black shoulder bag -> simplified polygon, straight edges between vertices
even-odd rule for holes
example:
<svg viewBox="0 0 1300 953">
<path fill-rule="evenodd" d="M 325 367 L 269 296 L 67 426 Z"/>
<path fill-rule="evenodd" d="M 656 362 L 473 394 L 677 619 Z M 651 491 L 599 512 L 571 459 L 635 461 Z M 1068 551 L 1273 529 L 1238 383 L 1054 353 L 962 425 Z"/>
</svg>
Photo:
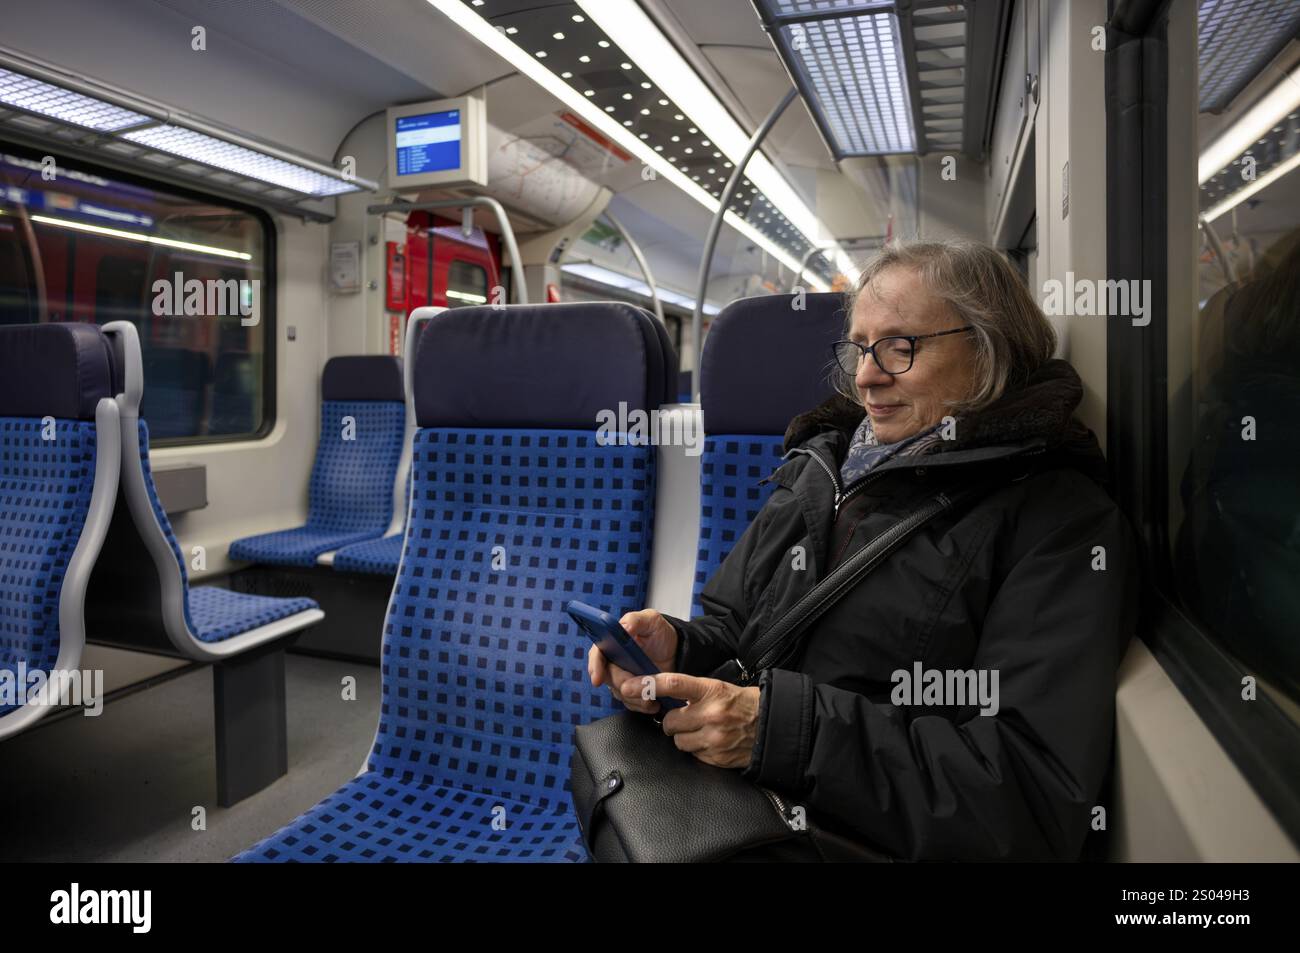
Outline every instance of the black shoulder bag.
<svg viewBox="0 0 1300 953">
<path fill-rule="evenodd" d="M 814 824 L 802 809 L 789 806 L 780 795 L 744 779 L 738 771 L 708 765 L 679 749 L 649 715 L 624 711 L 576 728 L 571 764 L 571 788 L 576 814 L 589 852 L 597 862 L 704 862 L 753 859 L 835 861 L 883 861 L 891 858 Z M 791 656 L 813 622 L 930 520 L 987 491 L 991 481 L 975 484 L 953 495 L 941 493 L 860 548 L 792 606 L 753 644 L 748 662 L 737 659 L 737 684 L 752 684 L 764 668 L 776 667 Z"/>
</svg>

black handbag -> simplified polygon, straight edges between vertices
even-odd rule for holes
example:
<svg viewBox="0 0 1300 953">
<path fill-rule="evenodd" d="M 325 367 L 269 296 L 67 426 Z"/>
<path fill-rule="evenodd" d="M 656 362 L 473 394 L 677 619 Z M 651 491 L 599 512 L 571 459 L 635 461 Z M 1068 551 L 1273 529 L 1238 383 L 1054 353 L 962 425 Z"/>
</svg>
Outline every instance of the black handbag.
<svg viewBox="0 0 1300 953">
<path fill-rule="evenodd" d="M 703 862 L 756 859 L 767 860 L 887 861 L 889 857 L 816 824 L 803 808 L 743 778 L 739 771 L 708 765 L 678 748 L 649 715 L 624 711 L 576 728 L 571 763 L 571 788 L 575 810 L 588 851 L 596 862 Z M 952 495 L 941 493 L 864 545 L 786 611 L 751 647 L 748 660 L 737 659 L 731 680 L 742 685 L 752 684 L 764 668 L 778 667 L 791 656 L 813 622 L 927 522 L 980 493 L 988 484 L 979 484 Z"/>
</svg>

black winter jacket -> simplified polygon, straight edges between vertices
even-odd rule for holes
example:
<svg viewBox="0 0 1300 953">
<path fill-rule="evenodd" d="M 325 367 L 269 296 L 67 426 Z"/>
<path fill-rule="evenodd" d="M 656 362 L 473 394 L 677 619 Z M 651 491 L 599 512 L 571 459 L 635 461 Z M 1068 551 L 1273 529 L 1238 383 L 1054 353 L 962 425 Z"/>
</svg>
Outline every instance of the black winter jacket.
<svg viewBox="0 0 1300 953">
<path fill-rule="evenodd" d="M 930 522 L 817 621 L 786 668 L 763 671 L 758 735 L 747 777 L 802 804 L 813 820 L 903 859 L 1078 859 L 1111 758 L 1117 666 L 1135 623 L 1137 561 L 1128 523 L 1104 490 L 1105 464 L 1094 436 L 1072 417 L 1083 390 L 1070 365 L 1053 360 L 1025 384 L 977 415 L 957 421 L 956 440 L 940 442 L 925 455 L 890 459 L 849 487 L 839 488 L 839 465 L 864 409 L 838 395 L 792 422 L 785 436 L 786 461 L 771 474 L 773 494 L 701 593 L 704 615 L 689 621 L 668 617 L 679 633 L 678 671 L 705 676 L 735 657 L 746 662 L 746 647 L 837 563 L 938 491 L 1001 471 L 1000 483 L 981 500 Z M 979 714 L 979 706 L 894 705 L 894 672 L 913 672 L 918 661 L 924 670 L 996 670 L 1000 705 L 995 715 Z"/>
</svg>

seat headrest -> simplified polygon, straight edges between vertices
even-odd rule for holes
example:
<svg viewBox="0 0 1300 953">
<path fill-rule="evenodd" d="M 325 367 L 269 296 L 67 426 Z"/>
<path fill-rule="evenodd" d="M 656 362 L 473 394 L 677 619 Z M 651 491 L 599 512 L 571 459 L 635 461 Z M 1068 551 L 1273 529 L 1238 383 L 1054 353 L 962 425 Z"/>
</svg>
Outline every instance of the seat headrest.
<svg viewBox="0 0 1300 953">
<path fill-rule="evenodd" d="M 109 344 L 97 325 L 76 323 L 47 323 L 0 327 L 0 416 L 23 417 L 53 417 L 67 419 L 94 420 L 96 407 L 100 399 L 113 397 L 114 365 Z"/>
<path fill-rule="evenodd" d="M 845 296 L 837 293 L 804 293 L 802 310 L 795 309 L 797 295 L 783 294 L 740 299 L 726 306 L 713 320 L 704 343 L 701 365 L 701 410 L 707 434 L 783 434 L 792 418 L 819 405 L 832 394 L 831 373 L 834 365 L 830 345 L 843 337 Z"/>
<path fill-rule="evenodd" d="M 322 399 L 343 401 L 364 400 L 404 402 L 402 363 L 400 358 L 384 355 L 366 355 L 362 356 L 344 356 L 332 358 L 326 362 L 322 377 Z"/>
<path fill-rule="evenodd" d="M 649 320 L 658 340 L 659 346 L 664 358 L 663 362 L 664 380 L 661 403 L 676 403 L 678 396 L 678 376 L 679 362 L 677 352 L 670 339 L 665 325 L 648 312 L 643 312 Z"/>
<path fill-rule="evenodd" d="M 496 307 L 480 306 L 450 310 L 431 317 L 419 336 L 414 377 L 416 415 L 420 427 L 528 427 L 597 430 L 603 409 L 618 413 L 621 402 L 630 410 L 650 411 L 671 400 L 676 387 L 676 357 L 655 317 L 628 304 L 591 302 Z"/>
</svg>

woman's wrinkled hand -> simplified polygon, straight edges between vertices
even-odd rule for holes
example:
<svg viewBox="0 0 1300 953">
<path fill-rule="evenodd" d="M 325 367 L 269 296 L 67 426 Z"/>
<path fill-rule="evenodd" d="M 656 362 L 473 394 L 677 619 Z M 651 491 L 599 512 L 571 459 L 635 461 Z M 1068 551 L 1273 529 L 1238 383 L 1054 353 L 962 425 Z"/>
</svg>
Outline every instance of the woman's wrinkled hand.
<svg viewBox="0 0 1300 953">
<path fill-rule="evenodd" d="M 676 673 L 661 673 L 655 677 L 657 697 L 669 697 L 687 700 L 688 706 L 669 711 L 663 720 L 663 730 L 673 738 L 677 748 L 690 753 L 705 763 L 725 768 L 743 768 L 749 766 L 755 741 L 761 688 L 739 686 L 719 680 Z"/>
<path fill-rule="evenodd" d="M 594 643 L 588 653 L 588 673 L 593 686 L 607 685 L 614 698 L 633 711 L 650 714 L 657 712 L 660 706 L 654 698 L 647 679 L 630 673 L 608 660 Z M 678 637 L 674 626 L 656 610 L 648 608 L 624 614 L 618 621 L 661 672 L 672 668 L 676 657 Z"/>
</svg>

